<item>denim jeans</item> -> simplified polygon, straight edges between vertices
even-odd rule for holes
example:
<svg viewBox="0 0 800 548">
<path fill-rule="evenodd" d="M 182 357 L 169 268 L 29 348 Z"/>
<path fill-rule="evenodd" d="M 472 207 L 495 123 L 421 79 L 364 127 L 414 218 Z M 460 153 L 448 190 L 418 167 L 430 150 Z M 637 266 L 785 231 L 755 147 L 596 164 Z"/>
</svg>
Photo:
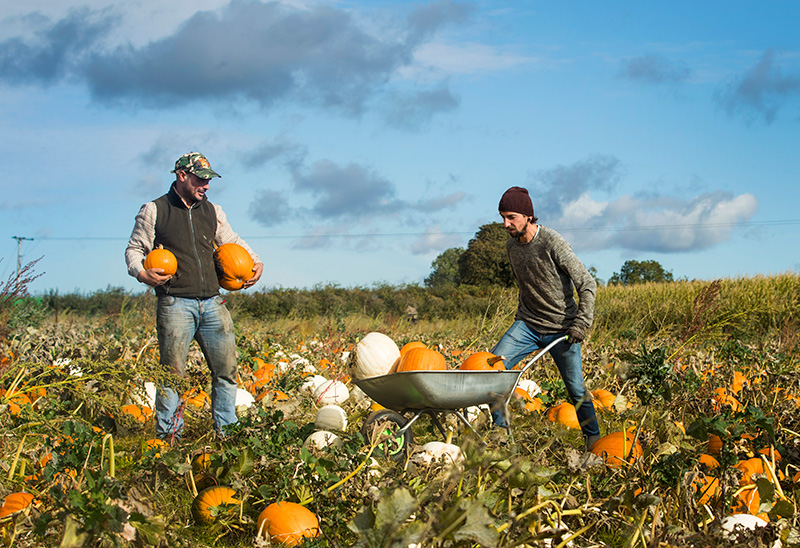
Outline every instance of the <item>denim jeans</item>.
<svg viewBox="0 0 800 548">
<path fill-rule="evenodd" d="M 197 341 L 204 355 L 212 376 L 212 416 L 215 429 L 221 433 L 224 426 L 237 422 L 235 403 L 237 388 L 237 355 L 233 322 L 221 296 L 204 299 L 185 298 L 170 296 L 159 296 L 157 308 L 157 329 L 161 364 L 169 366 L 175 375 L 184 378 L 190 344 L 193 338 Z M 168 386 L 159 386 L 156 397 L 156 436 L 162 438 L 181 437 L 184 425 L 180 394 Z"/>
<path fill-rule="evenodd" d="M 584 436 L 599 435 L 599 428 L 593 403 L 584 383 L 581 361 L 580 344 L 563 342 L 556 345 L 549 351 L 561 375 L 572 403 L 576 406 L 576 412 Z M 511 325 L 492 350 L 494 354 L 504 356 L 506 369 L 510 369 L 524 358 L 538 349 L 546 346 L 554 340 L 561 337 L 564 333 L 548 334 L 539 334 L 523 321 L 517 320 Z M 507 427 L 500 406 L 492 406 L 493 423 L 498 426 Z"/>
</svg>

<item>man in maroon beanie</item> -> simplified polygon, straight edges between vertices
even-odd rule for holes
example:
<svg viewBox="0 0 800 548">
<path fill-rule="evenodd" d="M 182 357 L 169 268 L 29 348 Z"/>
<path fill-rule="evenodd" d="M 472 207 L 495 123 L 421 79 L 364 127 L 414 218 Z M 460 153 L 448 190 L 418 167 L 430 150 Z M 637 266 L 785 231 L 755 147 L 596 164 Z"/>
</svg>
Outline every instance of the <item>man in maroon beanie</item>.
<svg viewBox="0 0 800 548">
<path fill-rule="evenodd" d="M 538 224 L 528 191 L 520 187 L 511 187 L 502 196 L 498 208 L 506 229 L 511 237 L 506 241 L 506 250 L 512 270 L 519 287 L 518 309 L 513 323 L 492 350 L 493 354 L 505 356 L 505 368 L 510 369 L 529 354 L 567 334 L 567 340 L 556 345 L 549 352 L 555 361 L 577 414 L 585 440 L 586 451 L 601 437 L 591 396 L 585 387 L 581 362 L 581 342 L 592 322 L 597 283 L 575 254 L 569 243 L 557 231 Z M 502 412 L 496 405 L 491 412 L 495 426 L 508 427 Z M 573 288 L 577 291 L 579 301 L 575 301 Z"/>
</svg>

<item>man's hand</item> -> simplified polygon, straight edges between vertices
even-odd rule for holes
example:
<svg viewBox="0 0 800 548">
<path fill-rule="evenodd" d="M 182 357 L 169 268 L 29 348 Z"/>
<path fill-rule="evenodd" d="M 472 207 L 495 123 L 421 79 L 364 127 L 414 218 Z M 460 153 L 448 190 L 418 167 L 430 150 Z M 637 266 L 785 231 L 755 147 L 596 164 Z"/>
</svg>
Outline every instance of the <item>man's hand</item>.
<svg viewBox="0 0 800 548">
<path fill-rule="evenodd" d="M 171 279 L 173 275 L 165 275 L 163 268 L 152 268 L 150 269 L 140 271 L 137 275 L 137 280 L 152 287 L 156 287 L 165 283 Z"/>
<path fill-rule="evenodd" d="M 262 274 L 263 270 L 263 263 L 259 262 L 254 264 L 253 270 L 254 274 L 250 279 L 244 282 L 243 289 L 249 288 L 255 284 L 260 278 Z"/>
<path fill-rule="evenodd" d="M 566 331 L 567 338 L 567 342 L 572 344 L 575 343 L 581 343 L 584 339 L 584 334 L 576 329 L 571 327 Z"/>
</svg>

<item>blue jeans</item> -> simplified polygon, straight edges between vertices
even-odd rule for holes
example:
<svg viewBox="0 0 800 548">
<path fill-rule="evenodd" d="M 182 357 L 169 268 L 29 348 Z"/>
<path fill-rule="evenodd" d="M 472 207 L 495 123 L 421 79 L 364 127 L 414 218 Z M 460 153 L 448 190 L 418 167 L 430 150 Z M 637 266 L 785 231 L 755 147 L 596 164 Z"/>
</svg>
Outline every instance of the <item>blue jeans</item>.
<svg viewBox="0 0 800 548">
<path fill-rule="evenodd" d="M 599 427 L 591 396 L 585 388 L 581 363 L 580 343 L 561 342 L 549 351 L 561 375 L 572 403 L 576 406 L 576 412 L 584 436 L 599 435 Z M 538 349 L 542 348 L 563 335 L 563 333 L 549 334 L 539 334 L 523 321 L 517 320 L 512 324 L 492 350 L 494 354 L 504 356 L 506 369 L 510 369 L 524 358 Z M 494 425 L 507 427 L 502 411 L 497 405 L 491 409 Z"/>
<path fill-rule="evenodd" d="M 170 296 L 159 296 L 157 308 L 157 329 L 161 364 L 168 366 L 175 375 L 184 378 L 189 349 L 192 339 L 197 340 L 211 372 L 212 380 L 212 417 L 216 431 L 222 433 L 224 426 L 237 422 L 235 403 L 237 388 L 237 355 L 233 322 L 221 296 L 204 299 L 185 298 Z M 168 386 L 159 386 L 156 397 L 156 436 L 162 438 L 181 437 L 184 425 L 180 394 Z"/>
</svg>

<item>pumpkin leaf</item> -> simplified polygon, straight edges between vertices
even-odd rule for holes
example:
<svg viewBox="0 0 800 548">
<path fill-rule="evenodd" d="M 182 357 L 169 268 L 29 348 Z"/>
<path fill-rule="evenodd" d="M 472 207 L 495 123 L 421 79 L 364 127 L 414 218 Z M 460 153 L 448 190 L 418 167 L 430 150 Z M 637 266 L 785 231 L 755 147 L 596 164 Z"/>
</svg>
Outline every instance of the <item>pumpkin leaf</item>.
<svg viewBox="0 0 800 548">
<path fill-rule="evenodd" d="M 465 541 L 476 542 L 483 546 L 498 546 L 498 533 L 494 526 L 494 520 L 485 506 L 479 502 L 471 499 L 462 499 L 459 503 L 460 508 L 466 516 L 465 523 L 453 533 L 453 537 L 456 542 Z"/>
<path fill-rule="evenodd" d="M 348 525 L 351 530 L 359 534 L 359 543 L 355 546 L 364 547 L 406 548 L 410 542 L 416 542 L 421 534 L 424 524 L 413 519 L 413 514 L 419 503 L 406 488 L 394 490 L 390 496 L 382 498 L 374 511 L 369 507 L 363 507 Z"/>
</svg>

